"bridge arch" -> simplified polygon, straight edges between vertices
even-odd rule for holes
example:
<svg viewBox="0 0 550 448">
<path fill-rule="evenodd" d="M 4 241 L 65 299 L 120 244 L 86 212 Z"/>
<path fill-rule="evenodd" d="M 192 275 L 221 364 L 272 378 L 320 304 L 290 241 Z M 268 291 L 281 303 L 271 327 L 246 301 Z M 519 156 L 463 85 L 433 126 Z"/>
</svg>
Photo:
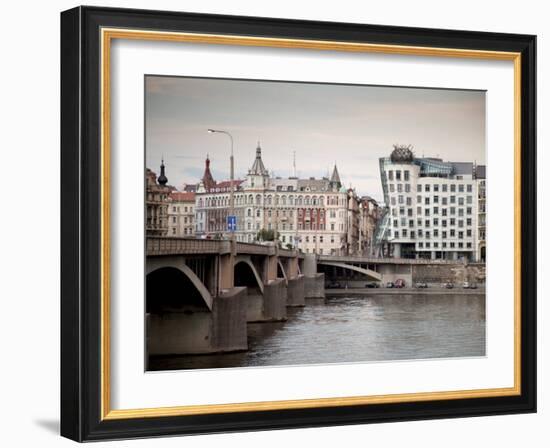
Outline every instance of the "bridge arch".
<svg viewBox="0 0 550 448">
<path fill-rule="evenodd" d="M 262 280 L 250 258 L 246 256 L 236 256 L 234 264 L 234 282 L 235 286 L 254 286 L 249 283 L 255 283 L 254 287 L 257 286 L 263 294 L 264 290 L 264 286 Z"/>
<path fill-rule="evenodd" d="M 368 277 L 373 280 L 380 281 L 382 280 L 382 275 L 379 273 L 370 269 L 360 267 L 342 262 L 328 261 L 318 261 L 319 265 L 333 266 L 358 272 Z"/>
<path fill-rule="evenodd" d="M 185 264 L 185 260 L 180 257 L 162 257 L 158 258 L 152 257 L 146 264 L 146 288 L 147 308 L 149 305 L 156 306 L 149 300 L 155 300 L 158 302 L 168 302 L 164 305 L 171 305 L 175 306 L 187 304 L 200 306 L 204 304 L 211 312 L 213 304 L 213 298 L 208 290 L 197 275 L 193 271 L 190 267 Z M 202 299 L 202 303 L 195 300 L 198 296 Z M 196 291 L 196 294 L 189 294 L 190 291 Z M 185 300 L 186 294 L 189 300 Z M 174 288 L 174 284 L 179 285 Z"/>
<path fill-rule="evenodd" d="M 278 266 L 278 275 L 279 273 L 279 271 L 282 275 L 282 278 L 284 278 L 286 286 L 287 284 L 288 286 L 288 278 L 284 267 L 280 259 L 277 260 Z M 280 277 L 279 276 L 279 275 L 276 276 Z"/>
</svg>

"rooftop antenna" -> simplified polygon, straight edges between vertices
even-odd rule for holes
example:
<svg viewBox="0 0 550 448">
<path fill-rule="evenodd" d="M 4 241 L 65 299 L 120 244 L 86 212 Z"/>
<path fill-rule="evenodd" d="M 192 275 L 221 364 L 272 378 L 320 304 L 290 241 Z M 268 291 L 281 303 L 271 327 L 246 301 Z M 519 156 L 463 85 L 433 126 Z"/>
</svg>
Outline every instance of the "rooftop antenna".
<svg viewBox="0 0 550 448">
<path fill-rule="evenodd" d="M 296 151 L 293 151 L 293 177 L 296 177 Z"/>
</svg>

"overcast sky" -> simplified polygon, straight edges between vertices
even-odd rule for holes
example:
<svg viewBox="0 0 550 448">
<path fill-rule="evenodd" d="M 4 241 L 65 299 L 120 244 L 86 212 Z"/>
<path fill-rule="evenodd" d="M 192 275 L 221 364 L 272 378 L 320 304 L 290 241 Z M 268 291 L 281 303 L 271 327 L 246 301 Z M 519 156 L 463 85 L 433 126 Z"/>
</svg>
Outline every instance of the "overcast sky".
<svg viewBox="0 0 550 448">
<path fill-rule="evenodd" d="M 204 160 L 209 153 L 214 179 L 229 179 L 229 139 L 224 135 L 207 133 L 208 128 L 225 129 L 234 136 L 235 178 L 243 178 L 254 160 L 257 141 L 261 142 L 263 160 L 267 169 L 275 175 L 285 177 L 293 175 L 293 153 L 296 152 L 296 172 L 299 177 L 327 176 L 336 161 L 343 183 L 356 189 L 358 194 L 382 199 L 378 161 L 379 157 L 388 156 L 394 143 L 413 145 L 416 156 L 437 157 L 451 161 L 474 161 L 485 164 L 485 93 L 477 91 L 456 91 L 448 90 L 253 81 L 247 81 L 147 76 L 146 81 L 146 165 L 158 173 L 161 157 L 164 156 L 169 183 L 179 188 L 183 183 L 198 183 L 204 169 Z"/>
</svg>

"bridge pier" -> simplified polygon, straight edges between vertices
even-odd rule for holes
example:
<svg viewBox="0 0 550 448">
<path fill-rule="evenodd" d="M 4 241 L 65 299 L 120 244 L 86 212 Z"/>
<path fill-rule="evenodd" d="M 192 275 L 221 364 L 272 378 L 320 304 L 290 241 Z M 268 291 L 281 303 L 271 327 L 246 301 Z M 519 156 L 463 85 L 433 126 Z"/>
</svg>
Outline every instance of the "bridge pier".
<svg viewBox="0 0 550 448">
<path fill-rule="evenodd" d="M 303 275 L 298 275 L 294 278 L 288 279 L 287 292 L 287 299 L 286 303 L 288 307 L 296 307 L 305 306 L 305 279 Z"/>
<path fill-rule="evenodd" d="M 255 288 L 249 288 L 247 318 L 247 322 L 265 322 L 282 321 L 286 320 L 286 289 L 284 279 L 276 279 L 270 281 L 264 288 L 263 294 Z"/>
<path fill-rule="evenodd" d="M 247 350 L 247 331 L 246 324 L 247 302 L 247 289 L 243 287 L 236 287 L 223 293 L 214 300 L 212 311 L 184 309 L 180 311 L 172 311 L 164 313 L 150 313 L 147 317 L 147 335 L 153 336 L 147 339 L 148 355 L 180 355 L 216 353 Z"/>
</svg>

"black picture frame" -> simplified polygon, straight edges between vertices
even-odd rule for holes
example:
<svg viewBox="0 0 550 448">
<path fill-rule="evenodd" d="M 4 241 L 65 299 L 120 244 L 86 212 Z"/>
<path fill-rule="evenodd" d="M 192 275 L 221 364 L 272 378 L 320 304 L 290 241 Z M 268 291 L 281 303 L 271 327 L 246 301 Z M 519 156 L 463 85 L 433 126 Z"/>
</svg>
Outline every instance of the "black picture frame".
<svg viewBox="0 0 550 448">
<path fill-rule="evenodd" d="M 306 427 L 536 412 L 536 146 L 536 36 L 511 34 L 293 20 L 92 7 L 78 7 L 61 13 L 61 435 L 79 441 Z M 105 27 L 294 39 L 338 41 L 425 47 L 513 52 L 521 53 L 521 307 L 521 394 L 512 396 L 278 410 L 120 419 L 102 419 L 101 402 L 101 218 L 102 208 L 101 189 L 100 30 Z"/>
</svg>

